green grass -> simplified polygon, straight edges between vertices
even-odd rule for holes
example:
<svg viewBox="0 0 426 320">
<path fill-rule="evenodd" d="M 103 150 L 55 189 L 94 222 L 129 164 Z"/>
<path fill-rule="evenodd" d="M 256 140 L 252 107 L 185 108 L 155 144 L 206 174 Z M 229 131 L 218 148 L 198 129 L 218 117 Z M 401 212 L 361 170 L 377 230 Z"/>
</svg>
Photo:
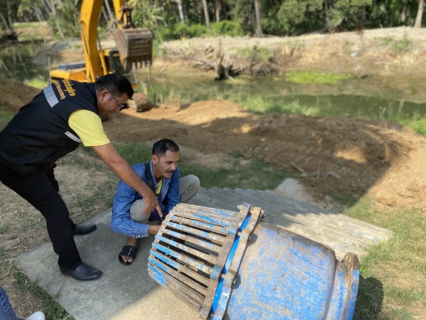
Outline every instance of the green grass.
<svg viewBox="0 0 426 320">
<path fill-rule="evenodd" d="M 14 22 L 13 25 L 14 28 L 38 28 L 36 27 L 40 26 L 40 22 Z"/>
<path fill-rule="evenodd" d="M 229 98 L 228 100 L 240 105 L 246 109 L 253 112 L 261 114 L 266 114 L 272 112 L 277 112 L 283 114 L 305 115 L 308 116 L 325 116 L 324 111 L 317 107 L 313 106 L 306 106 L 301 104 L 296 100 L 286 104 L 270 99 L 263 97 L 265 96 L 260 95 L 248 97 L 239 95 L 237 95 Z"/>
<path fill-rule="evenodd" d="M 288 173 L 277 168 L 269 166 L 261 160 L 253 158 L 244 166 L 240 166 L 241 155 L 234 154 L 233 166 L 229 168 L 212 169 L 198 165 L 190 165 L 181 160 L 179 164 L 180 171 L 182 176 L 190 174 L 194 174 L 198 176 L 202 182 L 202 186 L 206 188 L 214 187 L 225 188 L 235 188 L 240 187 L 254 189 L 273 189 L 284 179 L 289 177 Z M 118 152 L 131 164 L 149 161 L 151 158 L 151 146 L 132 144 L 114 144 Z M 74 163 L 82 165 L 88 170 L 99 167 L 93 163 L 89 166 L 90 158 L 83 160 L 79 160 L 75 158 Z M 97 157 L 92 148 L 84 148 L 83 152 L 89 156 Z"/>
<path fill-rule="evenodd" d="M 9 230 L 9 229 L 8 225 L 4 225 L 0 227 L 0 234 L 6 234 Z"/>
<path fill-rule="evenodd" d="M 360 283 L 354 319 L 414 319 L 407 310 L 415 310 L 417 304 L 426 306 L 426 257 L 424 253 L 426 249 L 426 216 L 414 209 L 408 210 L 377 210 L 372 207 L 368 199 L 359 202 L 343 213 L 357 219 L 391 230 L 395 233 L 393 237 L 385 243 L 380 243 L 369 248 L 368 255 L 361 260 L 360 269 Z"/>
<path fill-rule="evenodd" d="M 286 178 L 291 176 L 287 172 L 271 166 L 258 159 L 252 159 L 245 165 L 240 165 L 239 158 L 235 156 L 233 165 L 229 168 L 210 169 L 197 165 L 187 165 L 184 161 L 178 165 L 182 176 L 193 174 L 199 177 L 201 182 L 202 187 L 207 188 L 213 187 L 224 188 L 229 188 L 233 189 L 237 188 L 262 190 L 269 189 L 273 189 L 278 185 Z"/>
<path fill-rule="evenodd" d="M 294 71 L 286 73 L 286 80 L 290 82 L 298 83 L 303 84 L 336 84 L 337 82 L 351 78 L 351 76 L 347 74 L 338 74 L 326 72 L 320 72 L 309 70 L 311 71 Z"/>
<path fill-rule="evenodd" d="M 61 307 L 57 301 L 58 297 L 52 297 L 35 283 L 28 279 L 25 274 L 19 271 L 15 270 L 14 272 L 14 276 L 17 281 L 18 287 L 20 291 L 26 292 L 30 292 L 34 294 L 44 300 L 44 309 L 42 310 L 45 315 L 46 319 L 65 320 L 74 320 L 75 318 L 70 315 Z"/>
<path fill-rule="evenodd" d="M 409 40 L 408 35 L 405 31 L 403 37 L 403 38 L 398 40 L 394 40 L 393 45 L 393 50 L 396 52 L 406 52 L 410 50 L 412 45 L 411 41 Z"/>
<path fill-rule="evenodd" d="M 392 50 L 397 53 L 402 52 L 406 52 L 410 50 L 412 46 L 412 44 L 406 32 L 404 32 L 402 39 L 395 40 L 395 39 L 388 37 L 379 38 L 377 39 L 377 43 L 382 46 L 385 46 L 392 45 Z"/>
<path fill-rule="evenodd" d="M 237 50 L 237 55 L 242 58 L 249 58 L 253 56 L 253 52 L 254 52 L 252 48 L 248 47 L 245 47 Z"/>
<path fill-rule="evenodd" d="M 13 117 L 13 114 L 12 114 L 1 109 L 0 110 L 0 130 L 2 130 Z"/>
<path fill-rule="evenodd" d="M 378 38 L 377 41 L 379 45 L 383 45 L 385 46 L 391 43 L 395 39 L 393 39 L 389 37 L 381 37 L 383 38 Z"/>
<path fill-rule="evenodd" d="M 274 57 L 274 53 L 269 49 L 266 47 L 258 46 L 255 51 L 254 49 L 249 47 L 245 47 L 240 49 L 238 49 L 236 53 L 239 58 L 249 58 L 247 59 L 258 57 L 261 61 L 266 62 L 270 60 L 270 59 Z"/>
<path fill-rule="evenodd" d="M 412 45 L 411 41 L 408 37 L 408 35 L 405 31 L 402 39 L 395 40 L 395 39 L 387 37 L 383 38 L 378 38 L 376 41 L 378 45 L 385 46 L 391 45 L 392 47 L 392 51 L 396 52 L 397 53 L 410 51 Z"/>
<path fill-rule="evenodd" d="M 395 121 L 398 122 L 404 126 L 408 127 L 414 130 L 418 133 L 422 135 L 426 136 L 426 120 L 424 117 L 417 113 L 416 113 L 409 119 L 400 119 L 396 118 Z"/>
<path fill-rule="evenodd" d="M 25 84 L 29 86 L 34 87 L 40 89 L 42 89 L 46 87 L 49 83 L 48 81 L 43 78 L 39 76 L 39 77 L 34 78 L 29 80 L 25 80 L 24 83 Z"/>
<path fill-rule="evenodd" d="M 275 56 L 273 52 L 269 49 L 266 47 L 259 46 L 258 48 L 257 46 L 257 51 L 262 61 L 266 62 L 273 58 Z"/>
</svg>

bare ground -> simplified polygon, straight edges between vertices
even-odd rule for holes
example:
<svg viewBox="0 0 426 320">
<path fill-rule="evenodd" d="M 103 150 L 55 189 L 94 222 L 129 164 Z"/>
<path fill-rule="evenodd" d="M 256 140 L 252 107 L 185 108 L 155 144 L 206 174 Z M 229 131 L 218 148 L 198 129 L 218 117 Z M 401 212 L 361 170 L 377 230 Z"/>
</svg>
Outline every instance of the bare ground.
<svg viewBox="0 0 426 320">
<path fill-rule="evenodd" d="M 104 122 L 105 131 L 112 141 L 122 143 L 148 143 L 164 137 L 174 138 L 179 144 L 196 150 L 194 157 L 202 164 L 209 165 L 205 157 L 196 154 L 204 154 L 213 159 L 215 154 L 221 155 L 239 152 L 247 159 L 256 157 L 296 175 L 300 175 L 303 183 L 313 195 L 322 200 L 327 195 L 343 198 L 350 196 L 356 199 L 367 196 L 379 205 L 402 207 L 426 208 L 426 173 L 424 161 L 426 153 L 426 138 L 417 134 L 412 130 L 395 123 L 348 117 L 338 118 L 320 118 L 278 114 L 258 115 L 244 111 L 241 107 L 227 101 L 199 101 L 184 107 L 167 106 L 163 105 L 146 112 L 138 113 L 128 109 Z M 12 112 L 16 112 L 25 100 L 39 91 L 18 83 L 13 85 L 10 83 L 1 85 L 1 91 L 6 93 L 0 103 Z"/>
</svg>

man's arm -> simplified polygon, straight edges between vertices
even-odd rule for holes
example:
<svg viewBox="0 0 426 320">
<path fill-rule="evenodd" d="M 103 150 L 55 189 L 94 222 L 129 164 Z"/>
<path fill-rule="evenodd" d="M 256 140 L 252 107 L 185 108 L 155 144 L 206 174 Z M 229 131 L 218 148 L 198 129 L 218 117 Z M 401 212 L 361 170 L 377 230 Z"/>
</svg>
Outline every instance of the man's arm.
<svg viewBox="0 0 426 320">
<path fill-rule="evenodd" d="M 113 203 L 111 221 L 111 227 L 113 231 L 135 238 L 139 238 L 148 236 L 149 232 L 149 225 L 140 223 L 135 221 L 131 219 L 130 214 L 130 209 L 133 203 L 138 199 L 138 195 L 136 191 L 121 180 L 120 180 L 115 194 Z M 138 168 L 141 164 L 132 167 L 140 178 L 140 168 Z"/>
<path fill-rule="evenodd" d="M 156 208 L 160 215 L 162 217 L 162 212 L 157 200 L 157 199 L 151 189 L 142 181 L 124 158 L 117 152 L 112 143 L 110 143 L 100 146 L 93 146 L 93 148 L 100 157 L 110 168 L 117 176 L 129 186 L 135 190 L 142 195 L 145 206 L 144 214 L 148 214 Z"/>
</svg>

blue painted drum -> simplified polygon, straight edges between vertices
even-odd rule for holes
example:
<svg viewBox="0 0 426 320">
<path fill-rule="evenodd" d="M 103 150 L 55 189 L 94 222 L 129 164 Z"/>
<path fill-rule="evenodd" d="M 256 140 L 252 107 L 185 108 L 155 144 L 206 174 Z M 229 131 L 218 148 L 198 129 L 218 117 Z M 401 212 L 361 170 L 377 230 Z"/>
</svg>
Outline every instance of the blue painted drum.
<svg viewBox="0 0 426 320">
<path fill-rule="evenodd" d="M 342 262 L 337 261 L 333 250 L 325 246 L 266 222 L 261 222 L 253 232 L 252 238 L 248 244 L 230 295 L 227 313 L 229 319 L 330 319 L 352 319 L 358 289 L 359 273 L 359 267 L 356 255 L 347 254 Z"/>
<path fill-rule="evenodd" d="M 244 204 L 239 206 L 240 212 L 229 211 L 185 204 L 179 204 L 168 215 L 154 241 L 149 259 L 148 270 L 151 277 L 199 312 L 202 319 L 304 319 L 350 320 L 353 316 L 359 281 L 359 267 L 358 256 L 349 252 L 341 262 L 336 260 L 334 251 L 330 248 L 275 225 L 260 220 L 264 212 L 259 208 Z"/>
</svg>

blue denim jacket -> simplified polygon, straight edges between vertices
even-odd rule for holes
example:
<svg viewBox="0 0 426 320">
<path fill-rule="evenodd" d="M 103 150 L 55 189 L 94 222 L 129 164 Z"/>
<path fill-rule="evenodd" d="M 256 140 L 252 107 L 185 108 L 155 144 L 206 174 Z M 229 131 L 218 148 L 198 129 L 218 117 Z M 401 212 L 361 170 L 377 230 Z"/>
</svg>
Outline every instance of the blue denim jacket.
<svg viewBox="0 0 426 320">
<path fill-rule="evenodd" d="M 130 217 L 130 209 L 133 203 L 137 200 L 142 199 L 142 196 L 120 179 L 114 199 L 112 211 L 111 225 L 112 231 L 136 238 L 147 237 L 149 225 L 140 223 L 132 220 Z M 177 168 L 171 178 L 163 178 L 162 188 L 158 197 L 158 202 L 161 208 L 164 218 L 174 206 L 180 203 L 179 184 L 179 168 Z M 140 178 L 146 183 L 145 170 L 145 163 L 140 163 L 132 166 L 132 167 Z M 152 221 L 157 221 L 161 220 L 156 209 L 151 214 L 149 220 Z M 153 178 L 154 187 L 157 188 L 157 182 Z M 151 161 L 149 162 L 152 176 L 152 165 Z"/>
</svg>

